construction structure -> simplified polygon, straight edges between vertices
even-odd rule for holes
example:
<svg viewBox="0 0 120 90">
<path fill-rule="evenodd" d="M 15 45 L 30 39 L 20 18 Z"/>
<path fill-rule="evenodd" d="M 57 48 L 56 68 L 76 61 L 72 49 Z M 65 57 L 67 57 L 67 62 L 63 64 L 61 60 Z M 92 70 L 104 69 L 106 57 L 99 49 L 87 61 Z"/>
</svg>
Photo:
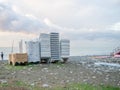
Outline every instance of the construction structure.
<svg viewBox="0 0 120 90">
<path fill-rule="evenodd" d="M 28 57 L 27 53 L 11 53 L 13 54 L 9 54 L 9 58 L 8 63 L 13 65 L 14 67 L 17 63 L 20 64 L 26 64 L 28 61 Z"/>
<path fill-rule="evenodd" d="M 41 33 L 39 38 L 40 42 L 40 52 L 41 62 L 50 62 L 51 54 L 50 40 L 50 35 L 45 33 Z"/>
<path fill-rule="evenodd" d="M 59 37 L 59 33 L 50 33 L 50 40 L 51 54 L 51 62 L 55 62 L 60 60 L 60 50 Z"/>
<path fill-rule="evenodd" d="M 28 56 L 28 62 L 39 62 L 40 60 L 40 46 L 39 48 L 40 44 L 39 46 L 39 41 L 30 41 L 26 42 L 26 48 Z"/>
<path fill-rule="evenodd" d="M 23 43 L 22 39 L 19 43 L 19 52 L 22 53 L 23 53 Z"/>
<path fill-rule="evenodd" d="M 20 40 L 19 43 L 19 53 L 26 53 L 26 42 L 25 44 L 26 40 Z"/>
<path fill-rule="evenodd" d="M 60 44 L 60 54 L 63 61 L 66 62 L 68 60 L 70 53 L 70 41 L 66 39 L 61 39 Z"/>
<path fill-rule="evenodd" d="M 28 55 L 28 62 L 48 62 L 46 63 L 53 62 L 57 62 L 61 60 L 63 60 L 65 63 L 68 59 L 70 54 L 70 41 L 66 39 L 59 40 L 59 33 L 53 32 L 52 33 L 46 34 L 47 33 L 42 33 L 40 34 L 39 39 L 30 41 L 26 41 L 26 52 Z M 20 49 L 23 49 L 22 45 L 23 47 L 21 40 L 19 45 Z M 22 50 L 19 51 L 22 52 Z"/>
</svg>

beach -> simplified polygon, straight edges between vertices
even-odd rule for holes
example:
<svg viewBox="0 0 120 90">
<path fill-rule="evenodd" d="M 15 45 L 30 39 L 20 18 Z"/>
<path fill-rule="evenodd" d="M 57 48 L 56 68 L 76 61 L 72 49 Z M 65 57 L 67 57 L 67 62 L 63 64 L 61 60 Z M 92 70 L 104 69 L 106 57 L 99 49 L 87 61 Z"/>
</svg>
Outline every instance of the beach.
<svg viewBox="0 0 120 90">
<path fill-rule="evenodd" d="M 16 66 L 8 65 L 7 61 L 0 61 L 0 71 L 1 69 L 0 76 L 0 83 L 8 83 L 16 81 L 21 81 L 27 84 L 32 86 L 45 87 L 54 87 L 58 86 L 65 87 L 65 85 L 72 83 L 82 83 L 94 85 L 108 85 L 118 87 L 120 87 L 120 58 L 106 57 L 102 58 L 104 57 L 88 56 L 73 56 L 75 57 L 70 57 L 67 63 L 63 64 L 64 63 L 48 64 L 31 64 L 24 66 Z"/>
</svg>

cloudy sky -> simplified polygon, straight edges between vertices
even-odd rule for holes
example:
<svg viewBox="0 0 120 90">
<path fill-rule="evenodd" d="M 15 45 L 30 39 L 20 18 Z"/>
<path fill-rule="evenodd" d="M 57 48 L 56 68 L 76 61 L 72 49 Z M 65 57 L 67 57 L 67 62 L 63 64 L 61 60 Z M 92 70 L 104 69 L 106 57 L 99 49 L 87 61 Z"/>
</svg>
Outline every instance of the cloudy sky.
<svg viewBox="0 0 120 90">
<path fill-rule="evenodd" d="M 116 47 L 120 46 L 120 0 L 103 0 L 105 1 L 97 0 L 0 0 L 0 47 L 10 47 L 13 40 L 15 41 L 15 46 L 19 46 L 17 44 L 20 39 L 32 39 L 38 37 L 40 33 L 46 32 L 44 33 L 55 32 L 59 32 L 61 37 L 64 38 L 70 39 L 71 43 L 71 55 L 78 55 L 99 54 L 108 54 Z"/>
</svg>

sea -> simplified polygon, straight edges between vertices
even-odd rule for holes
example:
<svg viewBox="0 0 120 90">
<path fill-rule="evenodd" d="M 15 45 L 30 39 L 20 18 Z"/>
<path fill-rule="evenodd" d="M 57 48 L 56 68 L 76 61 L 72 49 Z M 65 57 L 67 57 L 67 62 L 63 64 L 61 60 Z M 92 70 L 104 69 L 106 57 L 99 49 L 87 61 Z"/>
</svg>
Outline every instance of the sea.
<svg viewBox="0 0 120 90">
<path fill-rule="evenodd" d="M 9 47 L 0 47 L 0 54 L 2 51 L 4 55 L 3 60 L 8 60 L 9 58 L 9 54 L 12 53 L 18 53 L 19 51 L 20 50 L 16 47 L 13 48 Z M 0 59 L 1 61 L 1 56 Z"/>
<path fill-rule="evenodd" d="M 105 55 L 110 54 L 110 51 L 99 50 L 99 49 L 90 50 L 82 48 L 79 53 L 80 53 L 80 55 L 76 54 L 74 55 L 70 54 L 70 56 L 81 56 L 94 55 Z M 14 47 L 13 49 L 10 47 L 0 47 L 0 53 L 3 52 L 4 54 L 4 60 L 8 60 L 9 58 L 9 54 L 12 53 L 18 53 L 19 52 L 19 48 L 18 47 Z M 71 53 L 75 52 L 73 51 L 69 52 Z M 0 59 L 1 61 L 1 56 Z"/>
</svg>

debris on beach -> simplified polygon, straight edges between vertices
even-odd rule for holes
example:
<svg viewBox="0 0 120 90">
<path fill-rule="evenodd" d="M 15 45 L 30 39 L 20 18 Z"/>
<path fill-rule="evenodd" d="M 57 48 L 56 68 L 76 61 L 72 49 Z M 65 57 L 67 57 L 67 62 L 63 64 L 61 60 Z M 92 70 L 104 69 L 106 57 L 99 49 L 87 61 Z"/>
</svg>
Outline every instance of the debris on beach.
<svg viewBox="0 0 120 90">
<path fill-rule="evenodd" d="M 51 86 L 48 84 L 43 84 L 42 86 L 43 88 L 47 88 Z"/>
<path fill-rule="evenodd" d="M 26 67 L 26 66 L 22 68 L 9 66 L 13 68 L 8 69 L 7 61 L 5 64 L 1 63 L 0 64 L 0 70 L 1 68 L 0 76 L 0 80 L 4 80 L 8 81 L 10 79 L 14 79 L 22 81 L 29 84 L 29 85 L 33 86 L 40 85 L 38 86 L 47 88 L 52 87 L 58 85 L 63 86 L 70 83 L 88 83 L 94 85 L 108 85 L 120 86 L 120 70 L 119 63 L 117 63 L 117 60 L 119 60 L 120 59 L 112 58 L 107 58 L 99 59 L 101 58 L 94 59 L 90 57 L 81 57 L 77 58 L 72 58 L 72 61 L 71 59 L 65 64 L 64 65 L 59 63 L 59 65 L 53 64 L 38 64 L 31 66 L 33 65 Z M 116 62 L 115 63 L 112 61 L 116 61 Z M 3 82 L 5 81 L 1 81 Z M 16 69 L 17 68 L 19 69 Z"/>
<path fill-rule="evenodd" d="M 0 79 L 0 84 L 4 84 L 7 83 L 7 80 L 3 79 Z"/>
</svg>

